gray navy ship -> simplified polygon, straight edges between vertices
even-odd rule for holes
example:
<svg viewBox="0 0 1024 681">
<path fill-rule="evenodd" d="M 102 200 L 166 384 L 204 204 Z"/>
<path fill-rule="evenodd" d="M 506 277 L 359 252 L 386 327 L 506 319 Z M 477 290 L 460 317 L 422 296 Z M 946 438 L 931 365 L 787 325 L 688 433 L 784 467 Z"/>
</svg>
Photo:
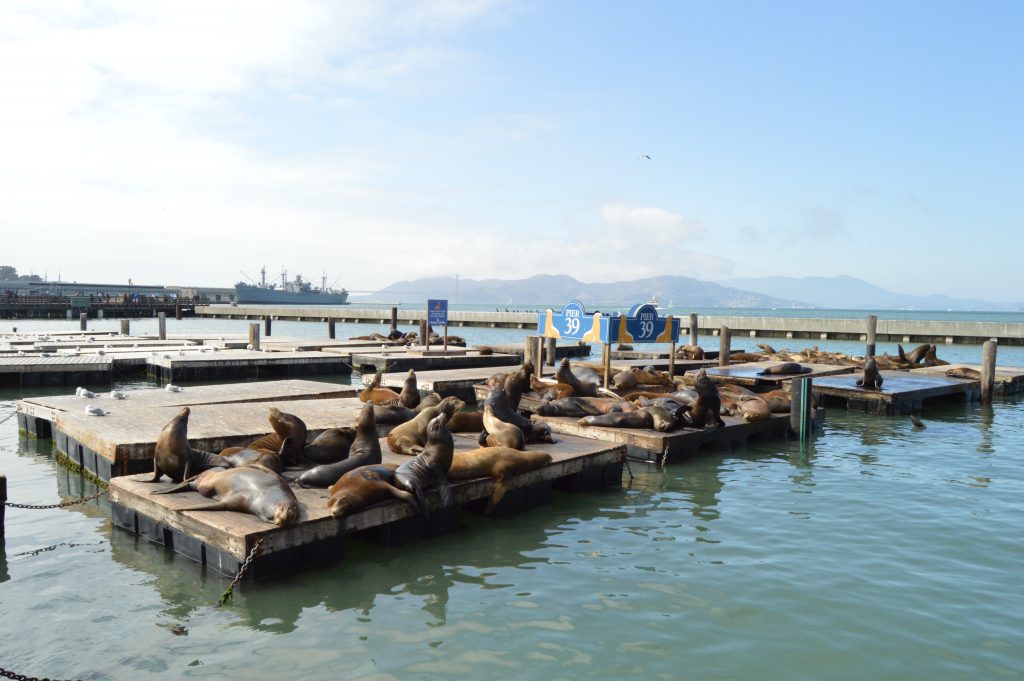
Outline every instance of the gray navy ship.
<svg viewBox="0 0 1024 681">
<path fill-rule="evenodd" d="M 280 285 L 266 282 L 266 271 L 264 266 L 260 271 L 261 277 L 259 283 L 238 282 L 235 286 L 237 304 L 290 304 L 313 305 L 348 305 L 348 291 L 343 288 L 339 291 L 326 287 L 326 275 L 323 276 L 322 285 L 319 289 L 314 289 L 311 282 L 304 280 L 300 274 L 288 282 L 286 270 L 282 272 Z"/>
</svg>

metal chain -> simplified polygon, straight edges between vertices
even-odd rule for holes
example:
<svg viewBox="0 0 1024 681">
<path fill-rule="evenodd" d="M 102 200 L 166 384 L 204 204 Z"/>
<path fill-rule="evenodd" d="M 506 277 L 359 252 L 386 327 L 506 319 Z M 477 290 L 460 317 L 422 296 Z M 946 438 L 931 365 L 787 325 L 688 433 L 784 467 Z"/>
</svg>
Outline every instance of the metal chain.
<svg viewBox="0 0 1024 681">
<path fill-rule="evenodd" d="M 0 667 L 0 676 L 17 681 L 59 681 L 48 677 L 34 677 L 16 673 Z"/>
<path fill-rule="evenodd" d="M 248 555 L 241 565 L 234 579 L 227 589 L 222 595 L 217 605 L 222 606 L 226 604 L 229 599 L 233 596 L 233 590 L 239 583 L 248 567 L 255 557 L 257 552 L 265 537 L 262 537 L 256 541 Z"/>
<path fill-rule="evenodd" d="M 0 417 L 0 424 L 4 423 L 17 415 L 17 411 L 14 411 L 9 414 L 3 417 Z"/>
<path fill-rule="evenodd" d="M 661 457 L 659 465 L 661 469 L 665 469 L 667 463 L 668 451 L 667 447 L 666 447 Z"/>
<path fill-rule="evenodd" d="M 628 457 L 624 457 L 624 462 L 626 470 L 628 474 L 630 484 L 634 479 L 634 475 L 631 469 L 629 459 Z"/>
<path fill-rule="evenodd" d="M 5 501 L 4 505 L 11 508 L 30 509 L 38 510 L 60 508 L 80 504 L 93 500 L 106 493 L 109 489 L 105 488 L 94 494 L 80 499 L 45 505 L 39 505 L 21 504 Z"/>
</svg>

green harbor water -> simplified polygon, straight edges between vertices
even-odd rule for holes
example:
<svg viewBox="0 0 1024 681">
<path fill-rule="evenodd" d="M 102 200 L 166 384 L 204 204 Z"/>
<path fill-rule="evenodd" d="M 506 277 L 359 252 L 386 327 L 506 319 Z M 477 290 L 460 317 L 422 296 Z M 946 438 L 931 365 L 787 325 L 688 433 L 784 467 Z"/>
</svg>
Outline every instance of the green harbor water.
<svg viewBox="0 0 1024 681">
<path fill-rule="evenodd" d="M 812 444 L 764 443 L 731 452 L 705 454 L 663 470 L 633 462 L 619 489 L 580 494 L 555 493 L 551 503 L 499 520 L 463 513 L 463 527 L 444 535 L 389 549 L 351 541 L 342 562 L 282 579 L 246 585 L 225 608 L 212 607 L 230 581 L 114 527 L 105 497 L 83 505 L 44 511 L 8 509 L 0 572 L 0 667 L 29 675 L 90 679 L 577 679 L 893 679 L 1022 679 L 1024 670 L 1024 399 L 1009 396 L 988 407 L 960 402 L 925 403 L 925 430 L 915 430 L 907 417 L 875 417 L 829 408 L 824 430 Z M 50 442 L 20 439 L 13 418 L 0 423 L 0 472 L 7 474 L 11 501 L 44 504 L 93 493 L 95 486 L 55 463 Z M 188 320 L 169 324 L 170 333 L 195 330 L 241 333 L 245 322 Z M 465 328 L 457 332 L 476 342 L 520 341 L 524 332 Z M 323 325 L 274 322 L 275 335 L 323 335 Z M 978 346 L 939 347 L 940 358 L 978 362 Z M 0 420 L 12 412 L 16 398 L 41 391 L 0 391 Z M 1019 349 L 1000 349 L 1000 364 L 1024 365 Z M 364 334 L 375 327 L 345 325 L 338 335 Z M 133 332 L 144 333 L 156 322 L 133 322 Z M 857 346 L 821 343 L 828 350 Z M 145 387 L 134 378 L 120 387 Z"/>
</svg>

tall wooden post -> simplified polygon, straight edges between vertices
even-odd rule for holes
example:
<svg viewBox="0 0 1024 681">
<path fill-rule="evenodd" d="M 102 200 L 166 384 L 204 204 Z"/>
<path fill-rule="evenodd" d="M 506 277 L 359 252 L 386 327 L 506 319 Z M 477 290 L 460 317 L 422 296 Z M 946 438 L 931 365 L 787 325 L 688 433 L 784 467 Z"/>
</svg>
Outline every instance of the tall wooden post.
<svg viewBox="0 0 1024 681">
<path fill-rule="evenodd" d="M 670 344 L 669 363 L 669 367 L 668 369 L 670 378 L 674 377 L 675 373 L 675 364 L 676 344 L 674 341 Z"/>
<path fill-rule="evenodd" d="M 419 321 L 419 329 L 421 340 L 421 345 L 425 346 L 425 348 L 429 349 L 429 340 L 428 327 L 426 319 L 424 319 Z"/>
<path fill-rule="evenodd" d="M 813 426 L 812 394 L 812 379 L 808 377 L 794 378 L 791 382 L 791 393 L 790 426 L 792 431 L 798 435 L 801 442 L 805 442 L 810 436 Z"/>
<path fill-rule="evenodd" d="M 396 331 L 398 324 L 398 311 L 397 307 L 393 306 L 391 308 L 391 331 Z"/>
<path fill-rule="evenodd" d="M 690 332 L 690 345 L 698 346 L 698 337 L 699 333 L 698 322 L 698 317 L 697 313 L 689 313 L 690 322 L 689 326 Z"/>
<path fill-rule="evenodd" d="M 122 319 L 120 322 L 120 336 L 130 336 L 130 320 L 126 319 Z"/>
<path fill-rule="evenodd" d="M 166 340 L 167 336 L 166 331 L 166 312 L 161 311 L 157 313 L 158 321 L 158 336 L 159 340 Z"/>
<path fill-rule="evenodd" d="M 537 345 L 535 341 L 536 337 L 532 335 L 524 336 L 524 364 L 528 362 L 533 364 L 536 371 L 536 365 L 540 362 L 540 358 L 537 354 Z"/>
<path fill-rule="evenodd" d="M 80 330 L 84 331 L 87 330 L 87 313 L 84 312 L 79 314 Z"/>
<path fill-rule="evenodd" d="M 254 350 L 260 350 L 260 327 L 259 323 L 251 323 L 248 325 L 249 329 L 248 337 L 249 336 L 248 344 L 251 345 Z"/>
<path fill-rule="evenodd" d="M 448 325 L 447 322 L 444 326 L 443 345 L 443 349 L 446 353 L 448 346 Z"/>
<path fill-rule="evenodd" d="M 7 480 L 5 475 L 0 474 L 0 537 L 4 537 L 4 525 L 7 496 Z"/>
<path fill-rule="evenodd" d="M 546 347 L 545 352 L 545 361 L 548 366 L 556 366 L 556 361 L 557 339 L 551 337 L 549 338 L 545 338 Z"/>
<path fill-rule="evenodd" d="M 267 315 L 263 317 L 264 327 L 264 336 L 270 337 L 272 333 L 272 315 Z"/>
<path fill-rule="evenodd" d="M 603 386 L 607 390 L 609 387 L 611 370 L 610 361 L 610 357 L 611 347 L 609 343 L 603 343 L 602 352 L 602 361 L 604 377 Z"/>
<path fill-rule="evenodd" d="M 331 340 L 336 338 L 336 322 L 334 318 L 328 318 L 328 336 Z"/>
<path fill-rule="evenodd" d="M 182 311 L 182 307 L 180 302 L 175 302 L 175 319 L 179 321 L 183 320 Z"/>
<path fill-rule="evenodd" d="M 866 356 L 874 356 L 876 353 L 876 339 L 877 317 L 876 315 L 868 315 L 867 320 L 866 347 Z"/>
<path fill-rule="evenodd" d="M 986 405 L 991 404 L 994 390 L 994 385 L 996 369 L 997 341 L 989 340 L 983 344 L 981 379 L 981 404 Z"/>
<path fill-rule="evenodd" d="M 720 326 L 720 341 L 719 362 L 719 366 L 723 367 L 729 365 L 731 334 L 729 327 L 725 326 Z"/>
</svg>

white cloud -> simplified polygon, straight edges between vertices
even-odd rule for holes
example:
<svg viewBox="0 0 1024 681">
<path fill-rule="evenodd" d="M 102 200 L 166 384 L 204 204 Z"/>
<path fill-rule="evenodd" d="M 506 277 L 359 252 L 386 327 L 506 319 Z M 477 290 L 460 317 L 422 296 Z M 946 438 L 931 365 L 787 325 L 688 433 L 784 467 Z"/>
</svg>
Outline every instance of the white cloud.
<svg viewBox="0 0 1024 681">
<path fill-rule="evenodd" d="M 623 230 L 640 237 L 662 244 L 671 243 L 681 239 L 690 239 L 701 235 L 705 229 L 699 220 L 684 217 L 666 210 L 654 207 L 632 206 L 621 204 L 610 204 L 601 207 L 601 213 L 606 224 L 614 230 Z"/>
</svg>

